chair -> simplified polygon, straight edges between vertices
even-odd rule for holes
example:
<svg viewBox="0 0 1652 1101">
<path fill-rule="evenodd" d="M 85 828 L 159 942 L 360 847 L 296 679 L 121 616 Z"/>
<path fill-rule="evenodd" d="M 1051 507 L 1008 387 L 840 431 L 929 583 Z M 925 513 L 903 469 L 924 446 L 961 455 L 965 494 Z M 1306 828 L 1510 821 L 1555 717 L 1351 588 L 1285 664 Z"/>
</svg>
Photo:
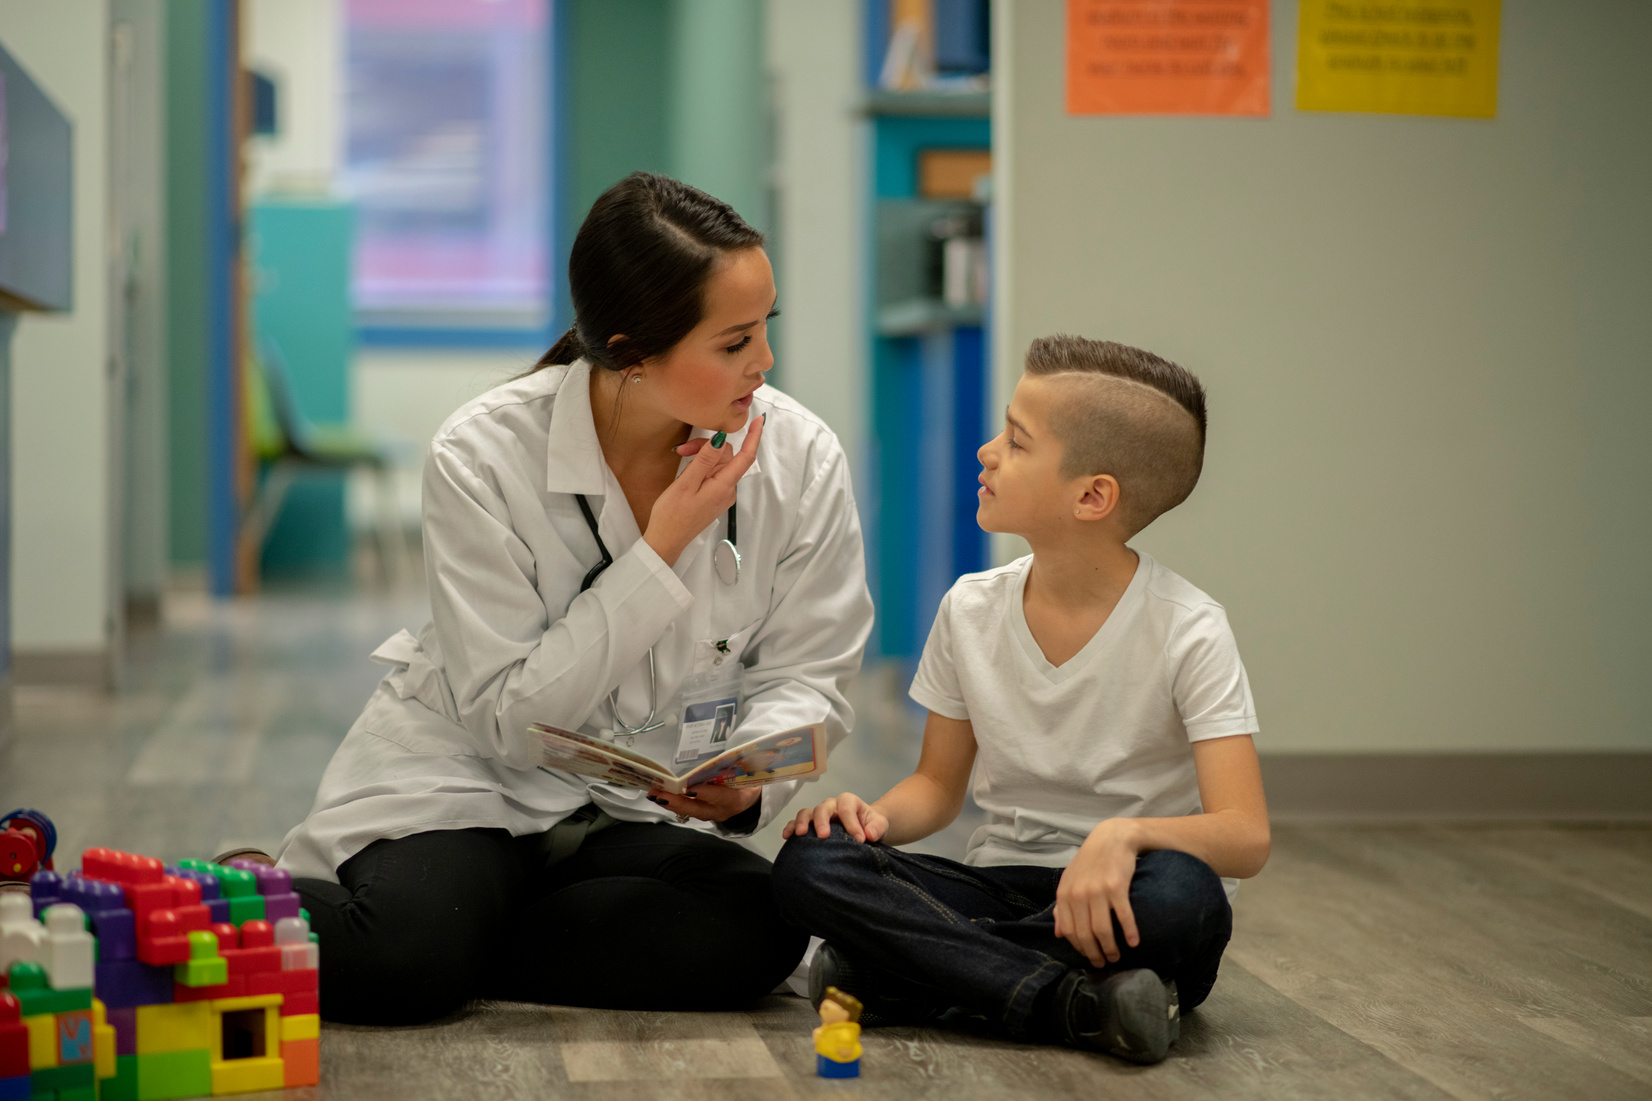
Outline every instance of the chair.
<svg viewBox="0 0 1652 1101">
<path fill-rule="evenodd" d="M 249 352 L 246 365 L 247 411 L 251 441 L 264 475 L 240 528 L 241 546 L 259 557 L 294 479 L 307 472 L 346 472 L 363 467 L 374 473 L 377 548 L 381 579 L 392 588 L 400 582 L 408 567 L 409 555 L 396 507 L 394 471 L 405 448 L 369 438 L 348 424 L 313 424 L 302 415 L 293 399 L 283 356 L 275 342 L 266 336 L 259 343 L 261 354 Z"/>
</svg>

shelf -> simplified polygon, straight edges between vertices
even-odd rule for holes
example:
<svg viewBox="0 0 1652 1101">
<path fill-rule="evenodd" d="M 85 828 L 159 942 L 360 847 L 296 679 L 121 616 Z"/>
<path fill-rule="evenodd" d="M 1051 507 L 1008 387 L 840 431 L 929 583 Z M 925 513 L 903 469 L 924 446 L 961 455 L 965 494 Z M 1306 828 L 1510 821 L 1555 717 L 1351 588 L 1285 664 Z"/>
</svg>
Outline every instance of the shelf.
<svg viewBox="0 0 1652 1101">
<path fill-rule="evenodd" d="M 981 305 L 950 306 L 938 299 L 924 299 L 920 298 L 887 304 L 878 309 L 876 319 L 876 333 L 882 337 L 900 337 L 913 336 L 951 327 L 983 325 L 984 309 Z"/>
<path fill-rule="evenodd" d="M 932 91 L 902 92 L 874 91 L 868 93 L 861 106 L 862 112 L 868 116 L 957 117 L 991 117 L 991 92 L 936 92 Z"/>
</svg>

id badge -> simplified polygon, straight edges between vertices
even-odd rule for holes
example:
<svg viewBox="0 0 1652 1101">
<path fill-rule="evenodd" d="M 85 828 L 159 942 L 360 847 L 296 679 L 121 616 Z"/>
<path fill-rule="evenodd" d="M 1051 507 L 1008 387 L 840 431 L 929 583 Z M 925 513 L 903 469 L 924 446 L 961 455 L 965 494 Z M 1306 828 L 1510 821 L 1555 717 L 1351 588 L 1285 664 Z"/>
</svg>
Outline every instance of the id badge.
<svg viewBox="0 0 1652 1101">
<path fill-rule="evenodd" d="M 725 641 L 715 644 L 719 649 L 709 670 L 686 678 L 683 683 L 680 739 L 675 758 L 676 766 L 690 766 L 713 757 L 729 748 L 737 719 L 743 684 L 744 666 Z"/>
</svg>

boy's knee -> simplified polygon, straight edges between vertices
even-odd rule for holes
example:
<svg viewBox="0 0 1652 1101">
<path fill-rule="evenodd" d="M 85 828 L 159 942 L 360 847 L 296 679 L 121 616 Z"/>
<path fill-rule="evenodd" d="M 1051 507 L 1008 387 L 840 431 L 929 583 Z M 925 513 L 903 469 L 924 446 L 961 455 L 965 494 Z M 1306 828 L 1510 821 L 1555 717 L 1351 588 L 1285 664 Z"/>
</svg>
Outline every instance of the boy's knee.
<svg viewBox="0 0 1652 1101">
<path fill-rule="evenodd" d="M 1141 855 L 1131 890 L 1131 905 L 1145 926 L 1152 926 L 1179 939 L 1220 935 L 1225 940 L 1231 925 L 1231 912 L 1222 880 L 1204 861 L 1187 853 L 1174 850 L 1158 850 Z"/>
<path fill-rule="evenodd" d="M 822 839 L 812 833 L 794 836 L 786 842 L 775 859 L 772 876 L 774 896 L 783 914 L 792 917 L 798 907 L 807 905 L 810 900 L 831 892 L 831 885 L 844 871 L 864 858 L 867 845 L 852 839 L 839 823 L 833 823 L 830 837 Z"/>
</svg>

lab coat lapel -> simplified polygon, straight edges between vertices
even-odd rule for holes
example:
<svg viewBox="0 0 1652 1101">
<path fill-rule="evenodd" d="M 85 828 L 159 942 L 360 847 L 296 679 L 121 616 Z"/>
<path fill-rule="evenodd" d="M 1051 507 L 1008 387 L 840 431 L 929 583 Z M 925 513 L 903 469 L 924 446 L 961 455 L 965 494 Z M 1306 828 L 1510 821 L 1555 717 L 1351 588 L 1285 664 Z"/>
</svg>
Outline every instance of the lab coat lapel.
<svg viewBox="0 0 1652 1101">
<path fill-rule="evenodd" d="M 605 495 L 609 492 L 606 466 L 595 430 L 589 391 L 590 363 L 582 358 L 566 368 L 550 368 L 546 370 L 562 370 L 564 374 L 556 389 L 556 398 L 553 402 L 547 447 L 546 489 L 550 492 L 593 495 Z"/>
</svg>

